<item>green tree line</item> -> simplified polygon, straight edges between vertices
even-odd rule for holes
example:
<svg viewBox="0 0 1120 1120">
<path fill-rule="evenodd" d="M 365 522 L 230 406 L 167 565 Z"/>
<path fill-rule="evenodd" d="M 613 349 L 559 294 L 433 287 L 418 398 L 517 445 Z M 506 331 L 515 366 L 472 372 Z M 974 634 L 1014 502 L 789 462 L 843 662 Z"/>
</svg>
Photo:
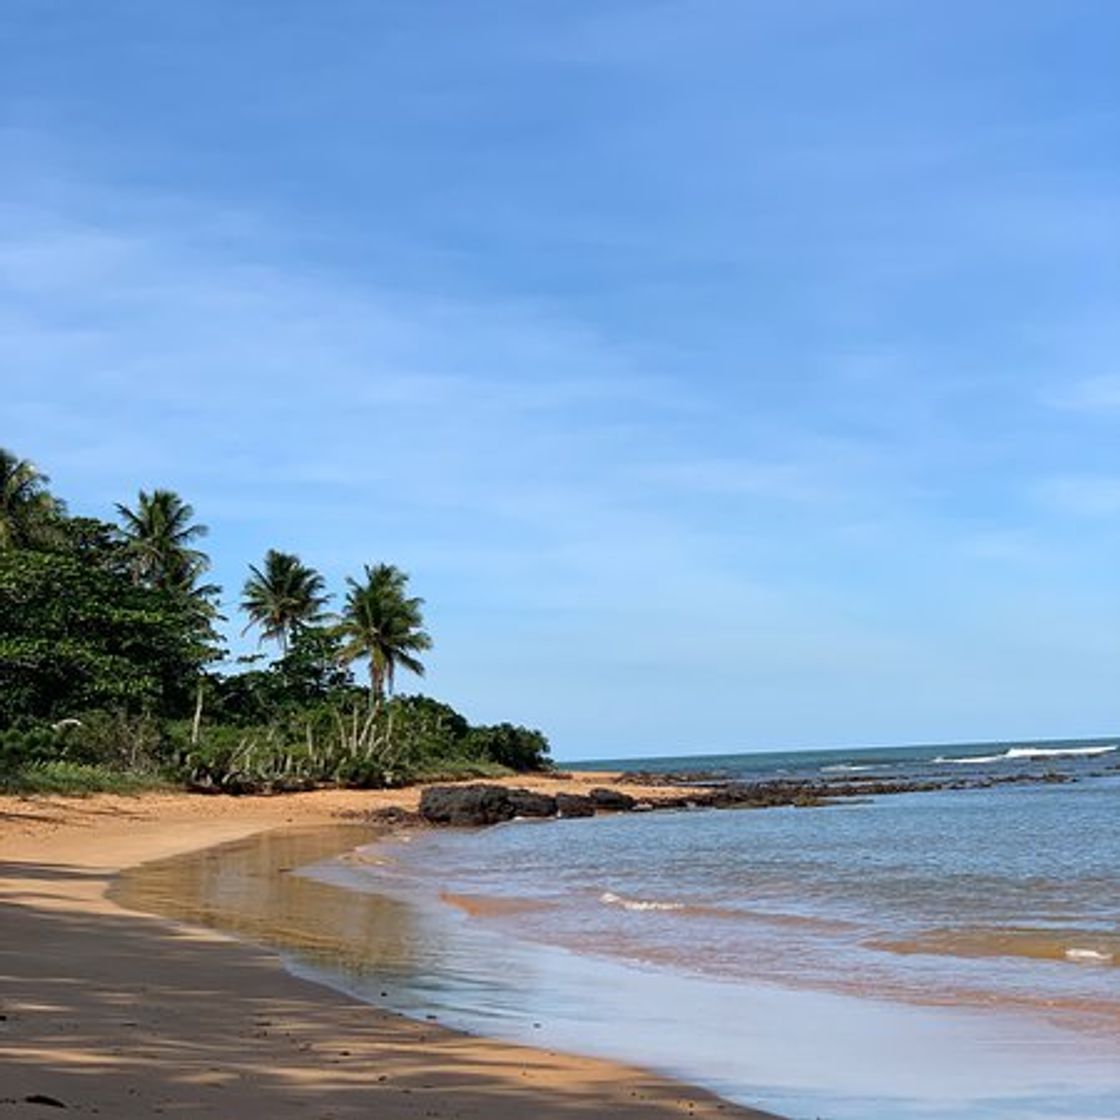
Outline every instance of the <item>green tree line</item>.
<svg viewBox="0 0 1120 1120">
<path fill-rule="evenodd" d="M 395 695 L 398 670 L 422 677 L 432 638 L 424 628 L 423 599 L 410 594 L 408 574 L 390 563 L 365 564 L 361 578 L 348 578 L 339 611 L 331 614 L 326 579 L 294 554 L 270 548 L 259 565 L 251 564 L 239 600 L 247 625 L 276 650 L 269 664 L 259 655 L 230 660 L 218 629 L 220 588 L 207 581 L 210 559 L 200 545 L 209 535 L 190 504 L 169 489 L 140 490 L 134 504 L 117 503 L 115 523 L 71 514 L 35 464 L 0 448 L 0 784 L 7 788 L 114 788 L 145 780 L 182 781 L 195 788 L 244 792 L 305 788 L 319 784 L 385 785 L 421 779 L 548 767 L 548 740 L 538 731 L 508 724 L 475 727 L 449 706 L 427 697 Z M 361 684 L 354 676 L 354 666 L 365 665 Z"/>
</svg>

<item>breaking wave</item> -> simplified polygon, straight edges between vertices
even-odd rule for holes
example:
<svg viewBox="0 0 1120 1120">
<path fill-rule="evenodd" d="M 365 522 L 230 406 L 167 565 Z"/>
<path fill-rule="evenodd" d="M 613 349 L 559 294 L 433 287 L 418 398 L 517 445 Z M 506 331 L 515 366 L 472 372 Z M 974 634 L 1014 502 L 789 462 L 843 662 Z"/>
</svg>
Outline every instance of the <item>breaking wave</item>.
<svg viewBox="0 0 1120 1120">
<path fill-rule="evenodd" d="M 1112 964 L 1115 959 L 1115 954 L 1094 949 L 1078 948 L 1067 948 L 1064 955 L 1066 959 L 1073 962 L 1091 964 Z"/>
<path fill-rule="evenodd" d="M 684 903 L 637 899 L 629 899 L 611 892 L 604 892 L 600 897 L 600 901 L 608 905 L 618 906 L 629 911 L 675 911 L 687 909 Z"/>
<path fill-rule="evenodd" d="M 935 763 L 969 764 L 980 764 L 1016 760 L 1026 761 L 1039 759 L 1069 757 L 1098 757 L 1118 750 L 1117 744 L 1106 745 L 1071 748 L 1055 748 L 1033 747 L 1011 748 L 1000 754 L 977 756 L 949 757 L 939 756 L 934 759 Z"/>
</svg>

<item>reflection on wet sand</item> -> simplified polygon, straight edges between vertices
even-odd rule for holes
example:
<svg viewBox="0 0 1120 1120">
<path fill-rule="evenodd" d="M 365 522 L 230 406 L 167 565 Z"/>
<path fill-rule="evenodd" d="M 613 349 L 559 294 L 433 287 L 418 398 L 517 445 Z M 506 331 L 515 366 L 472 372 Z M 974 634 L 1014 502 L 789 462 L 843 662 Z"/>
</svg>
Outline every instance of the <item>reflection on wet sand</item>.
<svg viewBox="0 0 1120 1120">
<path fill-rule="evenodd" d="M 982 1017 L 961 1009 L 971 998 L 957 989 L 935 1010 L 882 998 L 884 988 L 848 994 L 708 977 L 676 968 L 630 967 L 598 926 L 585 953 L 518 936 L 539 917 L 555 926 L 569 910 L 582 921 L 586 913 L 570 896 L 541 900 L 458 891 L 445 865 L 419 840 L 414 863 L 403 857 L 400 845 L 362 847 L 381 837 L 371 827 L 342 826 L 268 833 L 192 855 L 144 865 L 124 876 L 113 894 L 119 903 L 242 935 L 290 953 L 289 966 L 296 974 L 413 1018 L 555 1051 L 583 1052 L 640 1062 L 708 1085 L 732 1100 L 759 1102 L 784 1115 L 828 1114 L 838 1120 L 896 1120 L 938 1115 L 960 1120 L 1007 1120 L 1030 1115 L 1087 1118 L 1107 1115 L 1117 1096 L 1114 1030 L 1091 1037 L 1046 1020 L 1066 1014 L 1083 1025 L 1087 1008 L 1046 1005 L 1047 1017 L 1016 1018 L 1007 1004 Z M 594 912 L 692 924 L 681 910 L 630 910 L 590 892 Z M 441 839 L 456 852 L 518 836 L 515 829 Z M 709 952 L 708 944 L 686 935 L 681 942 L 692 953 Z M 614 896 L 625 901 L 663 897 L 654 892 Z M 379 892 L 391 890 L 411 900 L 400 902 Z"/>
<path fill-rule="evenodd" d="M 344 967 L 348 972 L 398 974 L 409 969 L 416 941 L 415 920 L 410 907 L 382 896 L 345 889 L 290 873 L 304 866 L 373 841 L 379 834 L 372 827 L 348 824 L 329 827 L 283 829 L 188 854 L 144 864 L 123 873 L 111 891 L 111 897 L 122 906 L 178 919 L 241 936 L 282 950 L 290 950 L 319 963 Z"/>
</svg>

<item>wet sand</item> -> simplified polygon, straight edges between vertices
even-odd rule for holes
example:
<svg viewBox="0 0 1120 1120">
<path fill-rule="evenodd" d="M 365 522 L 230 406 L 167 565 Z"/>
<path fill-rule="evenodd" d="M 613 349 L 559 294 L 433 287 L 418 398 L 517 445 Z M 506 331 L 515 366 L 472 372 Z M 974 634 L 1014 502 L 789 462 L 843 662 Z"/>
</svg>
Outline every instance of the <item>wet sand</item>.
<svg viewBox="0 0 1120 1120">
<path fill-rule="evenodd" d="M 79 799 L 0 797 L 0 1116 L 40 1116 L 53 1100 L 75 1112 L 120 1117 L 157 1115 L 337 1118 L 366 1115 L 414 1120 L 424 1117 L 573 1117 L 764 1116 L 669 1080 L 625 1065 L 525 1048 L 467 1036 L 370 1007 L 284 972 L 274 951 L 212 930 L 240 910 L 242 935 L 337 958 L 369 922 L 388 923 L 407 939 L 407 916 L 385 900 L 355 898 L 326 907 L 320 884 L 289 876 L 282 868 L 374 836 L 370 828 L 339 820 L 391 805 L 414 808 L 418 790 L 383 792 L 324 791 L 282 797 L 237 799 L 170 794 Z M 176 875 L 204 876 L 224 913 L 203 912 Z M 295 826 L 293 833 L 254 844 L 241 843 L 263 831 Z M 177 910 L 177 921 L 124 908 L 128 905 Z M 186 861 L 171 858 L 223 844 L 233 847 Z M 120 874 L 145 861 L 162 861 L 142 877 Z M 569 783 L 542 782 L 548 790 L 588 785 L 587 778 Z"/>
</svg>

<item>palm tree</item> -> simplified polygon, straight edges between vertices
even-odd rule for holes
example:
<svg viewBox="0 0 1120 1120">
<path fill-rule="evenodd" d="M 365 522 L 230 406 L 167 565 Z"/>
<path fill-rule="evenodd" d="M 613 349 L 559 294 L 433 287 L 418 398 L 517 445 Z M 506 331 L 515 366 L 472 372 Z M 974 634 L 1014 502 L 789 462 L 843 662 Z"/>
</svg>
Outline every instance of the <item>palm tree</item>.
<svg viewBox="0 0 1120 1120">
<path fill-rule="evenodd" d="M 133 580 L 136 584 L 166 590 L 179 590 L 188 594 L 209 593 L 213 588 L 196 588 L 196 580 L 209 568 L 209 559 L 204 552 L 191 547 L 193 541 L 207 535 L 208 527 L 192 523 L 195 509 L 172 490 L 156 489 L 151 494 L 140 490 L 135 511 L 118 502 L 116 507 L 122 522 L 121 533 L 124 538 Z"/>
<path fill-rule="evenodd" d="M 49 479 L 29 460 L 21 459 L 6 449 L 0 448 L 0 549 L 29 548 L 51 543 L 56 539 L 59 520 L 63 514 L 65 507 L 46 490 Z"/>
<path fill-rule="evenodd" d="M 328 596 L 324 594 L 325 581 L 318 572 L 302 563 L 297 556 L 270 549 L 265 555 L 263 570 L 250 564 L 251 575 L 243 587 L 241 607 L 251 619 L 243 634 L 255 625 L 261 627 L 261 641 L 274 640 L 278 642 L 282 656 L 286 656 L 290 639 L 298 628 L 320 621 Z"/>
<path fill-rule="evenodd" d="M 422 607 L 423 599 L 406 595 L 407 574 L 392 565 L 380 564 L 373 567 L 365 565 L 365 583 L 347 578 L 349 590 L 337 633 L 345 640 L 339 655 L 344 664 L 364 658 L 368 659 L 371 688 L 371 706 L 377 708 L 386 694 L 392 692 L 396 667 L 401 666 L 419 676 L 424 676 L 424 666 L 414 654 L 431 648 L 431 638 L 423 629 Z"/>
</svg>

